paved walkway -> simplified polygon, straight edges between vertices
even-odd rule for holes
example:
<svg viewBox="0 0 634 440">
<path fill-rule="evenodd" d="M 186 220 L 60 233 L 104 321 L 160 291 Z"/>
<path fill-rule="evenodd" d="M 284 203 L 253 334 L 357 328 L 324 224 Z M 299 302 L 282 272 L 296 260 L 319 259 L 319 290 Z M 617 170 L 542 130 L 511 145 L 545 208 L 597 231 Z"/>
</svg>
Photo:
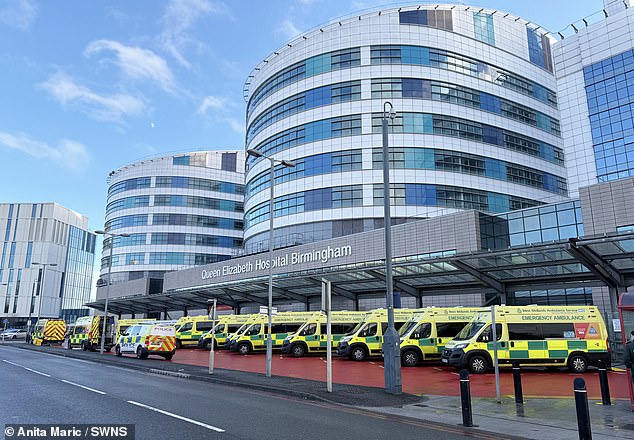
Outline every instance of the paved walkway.
<svg viewBox="0 0 634 440">
<path fill-rule="evenodd" d="M 267 377 L 263 374 L 217 368 L 213 375 L 209 375 L 206 367 L 181 364 L 151 358 L 143 361 L 128 357 L 118 358 L 108 355 L 49 347 L 35 347 L 20 343 L 8 344 L 18 348 L 36 350 L 58 355 L 100 362 L 121 367 L 134 369 L 151 373 L 178 376 L 185 378 L 293 395 L 298 397 L 360 407 L 370 411 L 452 425 L 462 424 L 460 398 L 453 396 L 418 396 L 407 394 L 396 396 L 385 393 L 381 388 L 339 384 L 334 384 L 332 393 L 328 393 L 324 382 L 279 376 Z M 578 435 L 574 399 L 570 398 L 540 399 L 527 399 L 523 407 L 517 408 L 512 396 L 504 396 L 500 405 L 492 398 L 473 399 L 473 419 L 477 430 L 490 432 L 501 436 L 508 435 L 541 440 L 553 439 L 562 440 L 578 440 Z M 634 415 L 627 400 L 616 400 L 612 406 L 606 407 L 595 401 L 590 401 L 593 439 L 634 439 Z"/>
</svg>

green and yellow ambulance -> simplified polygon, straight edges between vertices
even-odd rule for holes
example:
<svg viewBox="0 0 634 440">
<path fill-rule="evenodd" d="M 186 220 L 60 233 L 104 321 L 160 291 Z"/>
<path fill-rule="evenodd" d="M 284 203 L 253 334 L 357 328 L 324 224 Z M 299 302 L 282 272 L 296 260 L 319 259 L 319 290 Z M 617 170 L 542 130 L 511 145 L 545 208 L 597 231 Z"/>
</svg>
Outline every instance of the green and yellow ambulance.
<svg viewBox="0 0 634 440">
<path fill-rule="evenodd" d="M 254 318 L 252 323 L 244 330 L 244 332 L 232 341 L 230 346 L 230 350 L 245 355 L 255 351 L 261 351 L 266 350 L 268 316 L 264 314 L 259 318 Z M 314 312 L 278 312 L 272 319 L 271 335 L 272 339 L 272 347 L 275 349 L 281 348 L 286 337 L 296 332 L 307 320 L 311 318 Z"/>
<path fill-rule="evenodd" d="M 216 318 L 216 326 L 213 331 L 215 339 L 214 349 L 224 348 L 227 341 L 230 336 L 235 333 L 248 321 L 254 316 L 251 314 L 239 315 L 235 315 L 221 315 Z M 212 338 L 212 330 L 210 330 L 201 337 L 198 342 L 198 348 L 210 349 Z"/>
<path fill-rule="evenodd" d="M 415 313 L 409 322 L 402 326 L 399 331 L 400 339 L 401 362 L 403 366 L 412 367 L 423 361 L 439 361 L 443 350 L 446 343 L 453 338 L 471 321 L 482 308 L 465 308 L 461 307 L 449 308 L 432 307 L 423 309 L 420 313 Z"/>
<path fill-rule="evenodd" d="M 74 325 L 73 330 L 68 339 L 68 350 L 79 346 L 84 351 L 88 350 L 93 351 L 100 347 L 101 340 L 101 336 L 103 329 L 103 316 L 84 316 L 77 319 Z M 115 321 L 114 317 L 110 316 L 106 322 L 106 333 L 104 339 L 104 349 L 108 352 L 115 344 L 116 340 L 113 336 L 114 325 Z"/>
<path fill-rule="evenodd" d="M 483 373 L 493 367 L 494 343 L 497 343 L 498 361 L 499 366 L 511 366 L 515 360 L 524 366 L 566 366 L 575 373 L 584 373 L 589 365 L 597 366 L 599 361 L 603 361 L 606 367 L 610 367 L 610 356 L 607 330 L 603 319 L 596 306 L 536 306 L 495 306 L 496 335 L 497 341 L 493 342 L 492 319 L 491 311 L 481 312 L 452 340 L 447 343 L 441 357 L 442 362 L 460 368 L 467 368 L 473 373 Z"/>
<path fill-rule="evenodd" d="M 202 315 L 198 316 L 193 316 L 179 319 L 175 325 L 176 335 L 176 348 L 179 349 L 188 346 L 197 346 L 199 340 L 202 336 L 204 334 L 211 330 L 213 325 L 211 317 L 207 315 Z"/>
<path fill-rule="evenodd" d="M 281 348 L 283 353 L 289 353 L 296 357 L 301 357 L 308 353 L 324 353 L 327 349 L 327 318 L 325 313 L 321 312 L 316 312 L 301 326 L 297 332 L 286 337 Z M 368 312 L 350 311 L 333 311 L 331 314 L 331 330 L 332 344 L 335 349 L 339 340 L 354 329 L 358 324 L 364 320 Z"/>
<path fill-rule="evenodd" d="M 36 324 L 31 339 L 31 344 L 39 346 L 41 345 L 54 344 L 60 344 L 64 341 L 66 332 L 66 322 L 62 319 L 40 319 Z"/>
<path fill-rule="evenodd" d="M 380 356 L 382 352 L 383 336 L 388 327 L 387 309 L 377 309 L 368 313 L 364 321 L 358 324 L 356 328 L 350 334 L 343 337 L 339 342 L 337 346 L 337 354 L 358 361 L 364 360 L 370 356 Z M 424 309 L 394 309 L 394 313 L 395 329 L 398 331 L 403 325 L 409 321 L 414 313 L 419 312 Z"/>
</svg>

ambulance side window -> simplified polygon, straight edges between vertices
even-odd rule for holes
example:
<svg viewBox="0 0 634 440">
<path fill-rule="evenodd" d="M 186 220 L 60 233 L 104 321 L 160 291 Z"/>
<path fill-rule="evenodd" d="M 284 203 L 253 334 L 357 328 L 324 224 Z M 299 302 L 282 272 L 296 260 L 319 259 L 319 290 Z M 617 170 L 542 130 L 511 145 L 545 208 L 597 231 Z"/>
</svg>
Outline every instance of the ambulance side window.
<svg viewBox="0 0 634 440">
<path fill-rule="evenodd" d="M 371 324 L 367 324 L 361 332 L 359 332 L 359 337 L 366 337 L 375 336 L 377 332 L 377 327 L 378 329 L 377 323 L 369 323 Z"/>
<path fill-rule="evenodd" d="M 196 322 L 196 331 L 200 331 L 205 332 L 210 331 L 212 328 L 212 321 L 203 321 L 199 322 Z"/>
<path fill-rule="evenodd" d="M 260 323 L 255 325 L 253 325 L 249 331 L 244 334 L 247 336 L 256 335 L 260 333 L 261 327 Z"/>
<path fill-rule="evenodd" d="M 449 323 L 437 323 L 437 337 L 442 338 L 452 338 L 456 336 L 468 323 L 469 322 L 453 322 Z"/>
<path fill-rule="evenodd" d="M 508 323 L 509 340 L 542 340 L 542 332 L 540 327 L 538 324 L 518 323 L 514 324 Z"/>
<path fill-rule="evenodd" d="M 547 323 L 541 324 L 542 331 L 544 339 L 565 338 L 575 338 L 576 336 L 573 322 L 569 323 Z"/>
<path fill-rule="evenodd" d="M 228 327 L 227 332 L 229 333 L 233 333 L 237 331 L 241 326 L 240 324 L 229 324 Z"/>
<path fill-rule="evenodd" d="M 485 329 L 480 335 L 477 340 L 477 342 L 488 342 L 492 341 L 492 330 L 490 325 L 488 325 Z M 502 325 L 500 324 L 496 324 L 496 334 L 497 340 L 500 340 L 502 335 Z"/>
<path fill-rule="evenodd" d="M 193 326 L 193 323 L 191 322 L 189 322 L 180 327 L 180 331 L 182 332 L 191 330 Z"/>
<path fill-rule="evenodd" d="M 431 324 L 429 323 L 422 323 L 413 331 L 410 337 L 412 339 L 418 339 L 429 338 L 431 334 Z"/>
<path fill-rule="evenodd" d="M 311 323 L 304 327 L 305 328 L 301 331 L 300 336 L 307 336 L 314 335 L 316 331 L 317 327 L 317 324 L 315 323 Z"/>
</svg>

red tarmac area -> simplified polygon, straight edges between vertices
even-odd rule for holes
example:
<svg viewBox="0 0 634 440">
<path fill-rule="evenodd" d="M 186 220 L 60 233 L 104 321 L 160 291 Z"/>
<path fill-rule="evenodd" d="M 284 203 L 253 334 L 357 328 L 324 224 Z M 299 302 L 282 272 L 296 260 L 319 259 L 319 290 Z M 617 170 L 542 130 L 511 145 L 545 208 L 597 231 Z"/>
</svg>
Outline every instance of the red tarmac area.
<svg viewBox="0 0 634 440">
<path fill-rule="evenodd" d="M 573 379 L 580 376 L 585 380 L 590 399 L 601 399 L 599 380 L 597 370 L 593 368 L 581 375 L 572 373 L 564 369 L 553 371 L 536 368 L 528 368 L 521 371 L 524 397 L 541 398 L 573 398 Z M 427 364 L 412 368 L 402 368 L 403 392 L 418 395 L 427 394 L 431 395 L 456 396 L 460 394 L 458 373 L 456 369 L 438 364 Z M 378 387 L 384 388 L 384 371 L 382 359 L 378 358 L 367 361 L 359 362 L 333 355 L 333 383 Z M 274 352 L 272 362 L 272 375 L 283 376 L 326 382 L 326 355 L 297 358 Z M 257 353 L 244 356 L 222 350 L 215 352 L 215 368 L 236 370 L 259 373 L 265 373 L 265 353 Z M 486 374 L 470 375 L 472 397 L 495 397 L 495 374 L 491 372 Z M 209 351 L 191 348 L 177 350 L 172 362 L 201 366 L 209 366 Z M 613 371 L 608 373 L 611 397 L 619 399 L 629 399 L 627 388 L 628 372 Z M 501 395 L 506 396 L 514 396 L 513 377 L 511 369 L 500 369 Z"/>
</svg>

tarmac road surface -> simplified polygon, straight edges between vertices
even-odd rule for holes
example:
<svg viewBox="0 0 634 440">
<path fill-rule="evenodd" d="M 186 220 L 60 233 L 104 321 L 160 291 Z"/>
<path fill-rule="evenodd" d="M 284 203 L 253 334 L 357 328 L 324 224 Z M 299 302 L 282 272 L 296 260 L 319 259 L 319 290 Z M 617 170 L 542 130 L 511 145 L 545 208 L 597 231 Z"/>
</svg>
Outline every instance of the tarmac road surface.
<svg viewBox="0 0 634 440">
<path fill-rule="evenodd" d="M 394 438 L 465 439 L 492 439 L 511 438 L 464 429 L 460 426 L 439 424 L 397 416 L 373 413 L 356 408 L 305 400 L 262 392 L 151 374 L 75 359 L 64 358 L 43 353 L 0 346 L 0 413 L 5 424 L 34 423 L 86 423 L 135 424 L 136 439 L 193 439 L 204 438 L 233 439 L 390 439 Z"/>
</svg>

